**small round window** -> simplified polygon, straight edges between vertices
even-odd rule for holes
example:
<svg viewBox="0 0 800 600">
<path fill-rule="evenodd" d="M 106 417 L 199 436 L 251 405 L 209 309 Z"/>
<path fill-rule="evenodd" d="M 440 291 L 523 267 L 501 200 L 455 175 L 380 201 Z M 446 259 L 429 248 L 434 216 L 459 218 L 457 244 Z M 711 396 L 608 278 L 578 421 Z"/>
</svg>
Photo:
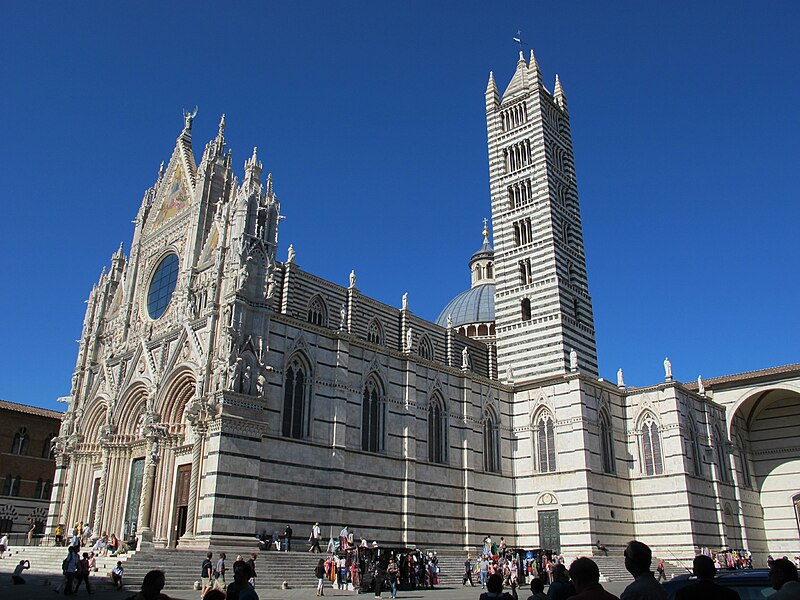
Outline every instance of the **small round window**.
<svg viewBox="0 0 800 600">
<path fill-rule="evenodd" d="M 156 269 L 150 284 L 148 295 L 148 312 L 151 319 L 158 319 L 163 315 L 170 301 L 176 286 L 178 273 L 178 257 L 174 254 L 170 254 L 164 258 Z"/>
</svg>

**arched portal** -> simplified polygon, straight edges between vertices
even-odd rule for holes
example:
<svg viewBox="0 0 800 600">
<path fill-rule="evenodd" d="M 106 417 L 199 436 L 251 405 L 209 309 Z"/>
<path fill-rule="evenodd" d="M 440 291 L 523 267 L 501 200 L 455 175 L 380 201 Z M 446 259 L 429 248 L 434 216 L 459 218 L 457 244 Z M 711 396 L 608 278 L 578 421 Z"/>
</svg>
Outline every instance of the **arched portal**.
<svg viewBox="0 0 800 600">
<path fill-rule="evenodd" d="M 741 495 L 746 537 L 749 546 L 773 554 L 794 556 L 800 549 L 800 533 L 794 499 L 800 495 L 800 450 L 797 433 L 800 429 L 800 393 L 788 388 L 761 388 L 747 395 L 734 405 L 732 414 L 728 415 L 730 431 L 737 456 L 733 462 Z"/>
</svg>

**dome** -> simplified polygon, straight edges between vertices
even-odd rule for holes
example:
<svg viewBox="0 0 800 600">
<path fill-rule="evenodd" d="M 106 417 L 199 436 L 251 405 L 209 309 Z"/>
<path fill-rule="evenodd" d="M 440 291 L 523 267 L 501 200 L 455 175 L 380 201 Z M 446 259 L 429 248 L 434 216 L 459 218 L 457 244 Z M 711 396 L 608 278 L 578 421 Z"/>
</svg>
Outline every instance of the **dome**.
<svg viewBox="0 0 800 600">
<path fill-rule="evenodd" d="M 475 286 L 461 293 L 448 303 L 437 319 L 436 324 L 446 328 L 448 314 L 452 316 L 452 325 L 456 327 L 466 324 L 495 322 L 495 284 L 486 283 Z"/>
</svg>

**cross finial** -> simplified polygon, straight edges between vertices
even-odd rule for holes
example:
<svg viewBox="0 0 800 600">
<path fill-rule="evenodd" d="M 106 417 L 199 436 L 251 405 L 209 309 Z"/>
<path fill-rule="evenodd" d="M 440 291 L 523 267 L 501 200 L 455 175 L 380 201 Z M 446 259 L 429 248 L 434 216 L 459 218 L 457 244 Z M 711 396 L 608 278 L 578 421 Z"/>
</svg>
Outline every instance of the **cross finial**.
<svg viewBox="0 0 800 600">
<path fill-rule="evenodd" d="M 483 229 L 482 233 L 484 237 L 484 242 L 488 244 L 488 219 L 484 217 L 483 222 Z"/>
</svg>

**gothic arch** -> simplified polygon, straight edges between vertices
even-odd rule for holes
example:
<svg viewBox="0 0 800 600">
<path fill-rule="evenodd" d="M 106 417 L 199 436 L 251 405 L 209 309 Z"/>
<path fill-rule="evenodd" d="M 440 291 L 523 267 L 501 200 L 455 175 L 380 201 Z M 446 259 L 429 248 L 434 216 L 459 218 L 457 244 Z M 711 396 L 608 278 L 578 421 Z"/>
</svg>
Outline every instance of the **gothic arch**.
<svg viewBox="0 0 800 600">
<path fill-rule="evenodd" d="M 131 436 L 138 439 L 139 433 L 137 429 L 140 416 L 147 410 L 147 405 L 149 397 L 149 387 L 148 383 L 142 380 L 138 380 L 129 386 L 127 390 L 121 395 L 119 405 L 120 409 L 117 415 L 115 415 L 119 433 L 124 435 Z"/>
<path fill-rule="evenodd" d="M 187 362 L 175 369 L 166 380 L 161 392 L 159 406 L 157 410 L 162 417 L 162 422 L 173 424 L 180 424 L 183 420 L 183 412 L 185 407 L 195 394 L 197 381 L 195 367 Z"/>
<path fill-rule="evenodd" d="M 428 428 L 428 462 L 446 464 L 448 461 L 448 450 L 449 443 L 448 439 L 449 421 L 445 400 L 439 391 L 434 391 L 429 400 L 427 420 Z"/>
<path fill-rule="evenodd" d="M 421 358 L 428 360 L 434 360 L 434 351 L 433 346 L 428 335 L 424 333 L 420 337 L 418 343 L 418 353 Z"/>
<path fill-rule="evenodd" d="M 649 410 L 645 410 L 638 416 L 636 430 L 639 452 L 640 473 L 644 475 L 660 475 L 664 473 L 664 469 L 663 454 L 661 440 L 661 426 L 654 413 Z"/>
<path fill-rule="evenodd" d="M 385 387 L 379 374 L 372 372 L 366 377 L 363 389 L 361 429 L 361 450 L 375 452 L 383 451 L 385 442 L 385 422 L 386 416 Z"/>
<path fill-rule="evenodd" d="M 108 405 L 107 400 L 103 397 L 96 397 L 94 401 L 88 406 L 81 420 L 80 428 L 80 432 L 84 437 L 84 442 L 89 443 L 97 443 L 100 435 L 100 428 L 106 421 L 108 409 Z"/>
<path fill-rule="evenodd" d="M 312 416 L 313 382 L 313 370 L 311 362 L 303 351 L 295 351 L 288 359 L 284 369 L 281 420 L 281 432 L 284 437 L 301 439 L 309 436 Z"/>
<path fill-rule="evenodd" d="M 328 323 L 328 313 L 327 306 L 323 297 L 317 293 L 312 296 L 308 301 L 306 314 L 307 318 L 307 322 L 322 327 L 327 327 Z"/>
<path fill-rule="evenodd" d="M 500 454 L 501 450 L 500 441 L 500 420 L 498 415 L 493 406 L 486 406 L 483 411 L 481 421 L 481 435 L 483 443 L 483 463 L 484 471 L 492 473 L 498 473 L 501 471 L 500 460 Z"/>
<path fill-rule="evenodd" d="M 380 321 L 377 317 L 373 317 L 368 326 L 367 331 L 367 341 L 374 344 L 380 345 L 384 345 L 384 334 L 382 325 Z"/>
<path fill-rule="evenodd" d="M 533 446 L 534 466 L 536 471 L 541 473 L 556 472 L 556 466 L 557 450 L 555 436 L 555 416 L 552 410 L 546 406 L 540 406 L 533 414 L 531 425 L 531 430 Z"/>
</svg>

